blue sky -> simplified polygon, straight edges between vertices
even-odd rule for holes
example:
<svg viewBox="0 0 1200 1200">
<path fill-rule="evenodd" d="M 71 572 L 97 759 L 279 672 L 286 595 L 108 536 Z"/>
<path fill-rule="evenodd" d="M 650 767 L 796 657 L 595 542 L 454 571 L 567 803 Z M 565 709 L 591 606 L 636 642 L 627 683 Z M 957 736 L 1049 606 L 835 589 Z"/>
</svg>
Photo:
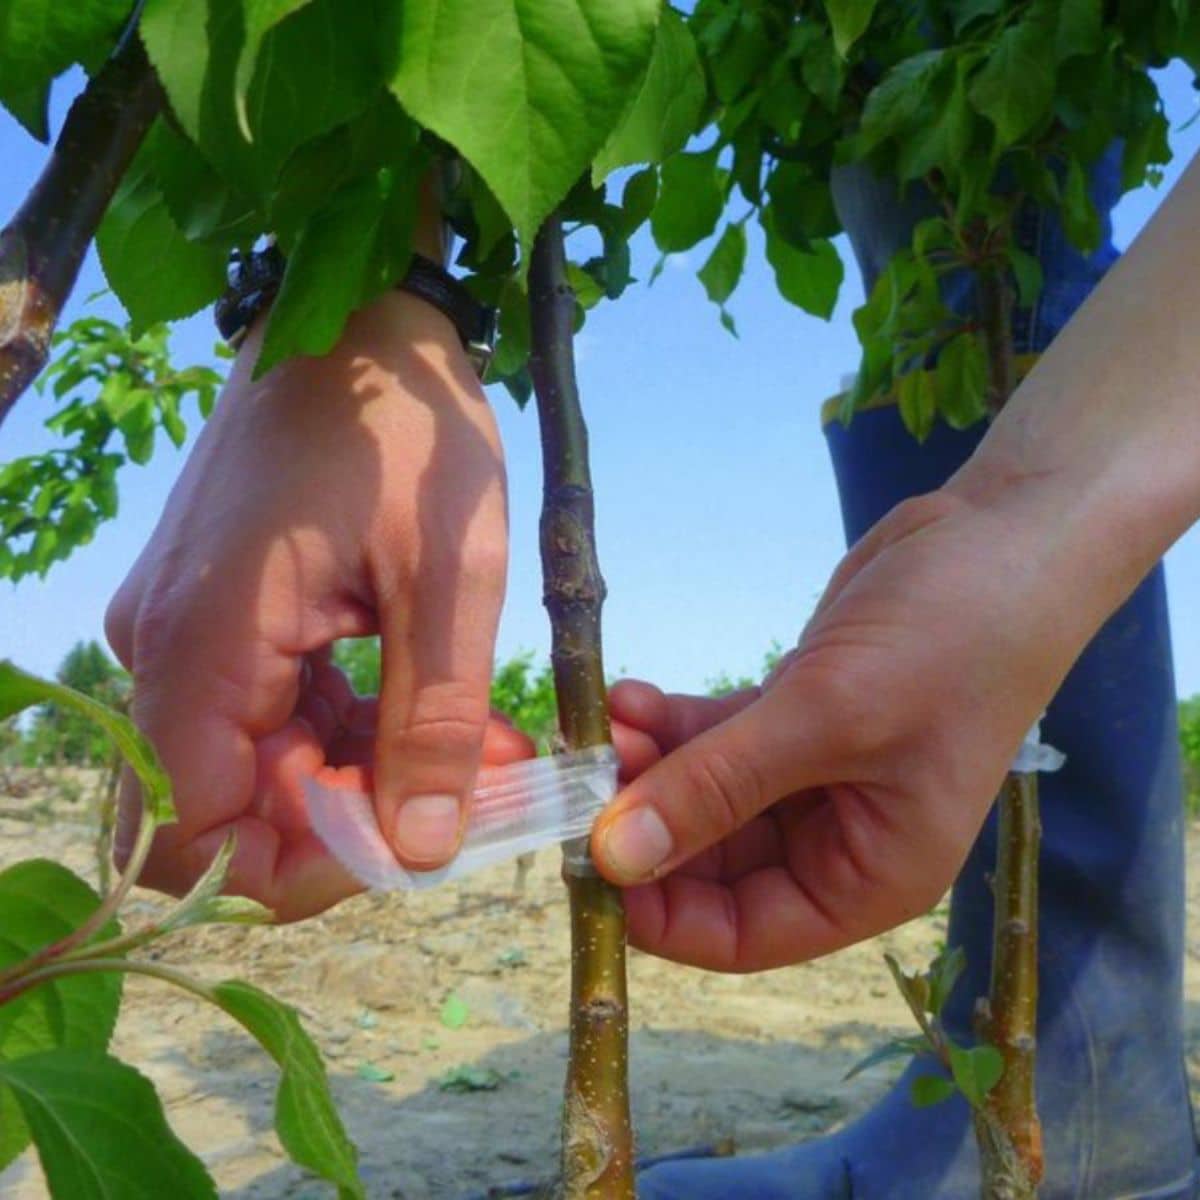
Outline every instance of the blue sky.
<svg viewBox="0 0 1200 1200">
<path fill-rule="evenodd" d="M 791 644 L 842 552 L 841 525 L 818 417 L 820 404 L 857 365 L 857 346 L 848 316 L 863 299 L 852 269 L 837 311 L 829 324 L 808 317 L 779 298 L 753 231 L 748 271 L 730 304 L 742 337 L 735 341 L 723 331 L 693 272 L 708 253 L 703 245 L 672 261 L 652 288 L 637 284 L 619 302 L 595 309 L 578 341 L 580 379 L 592 435 L 599 548 L 610 591 L 605 617 L 607 663 L 612 672 L 639 674 L 672 689 L 695 690 L 716 673 L 755 674 L 771 641 Z M 38 672 L 51 673 L 75 639 L 101 636 L 104 606 L 153 528 L 184 457 L 164 443 L 149 466 L 127 468 L 121 479 L 121 515 L 67 563 L 56 565 L 45 580 L 0 585 L 0 654 Z M 520 412 L 501 389 L 492 396 L 502 427 L 510 472 L 512 544 L 508 599 L 497 648 L 501 657 L 524 648 L 544 655 L 549 633 L 541 605 L 537 543 L 540 473 L 535 415 Z M 1179 694 L 1200 693 L 1200 531 L 1194 530 L 1168 555 Z M 1182 129 L 1198 106 L 1186 72 L 1173 69 L 1161 74 L 1177 157 L 1164 187 L 1127 196 L 1116 213 L 1117 245 L 1127 246 L 1200 144 L 1200 122 Z M 6 221 L 36 176 L 46 151 L 0 112 L 0 218 Z M 51 410 L 48 401 L 30 392 L 0 429 L 0 462 L 51 444 L 40 424 Z M 212 361 L 213 330 L 208 313 L 178 324 L 173 345 L 179 363 Z M 90 256 L 65 319 L 79 315 L 83 298 L 105 285 L 95 256 Z M 635 267 L 645 278 L 655 255 L 648 241 L 635 247 Z M 70 84 L 60 84 L 53 106 L 57 130 L 69 100 Z M 110 296 L 91 308 L 100 315 L 120 316 Z"/>
</svg>

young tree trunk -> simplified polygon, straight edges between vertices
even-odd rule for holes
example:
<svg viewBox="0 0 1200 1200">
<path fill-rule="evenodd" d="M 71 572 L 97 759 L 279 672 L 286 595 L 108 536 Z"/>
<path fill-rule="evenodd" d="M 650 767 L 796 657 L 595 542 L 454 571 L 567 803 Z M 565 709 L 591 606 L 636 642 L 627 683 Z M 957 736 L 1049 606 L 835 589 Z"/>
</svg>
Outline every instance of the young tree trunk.
<svg viewBox="0 0 1200 1200">
<path fill-rule="evenodd" d="M 47 361 L 51 335 L 98 226 L 119 183 L 162 103 L 161 90 L 135 32 L 130 28 L 116 52 L 74 102 L 47 165 L 16 215 L 0 234 L 0 423 Z"/>
<path fill-rule="evenodd" d="M 552 661 L 562 737 L 571 750 L 607 744 L 611 741 L 601 649 L 600 616 L 605 590 L 596 555 L 587 434 L 579 400 L 573 356 L 574 296 L 568 283 L 561 221 L 551 216 L 540 231 L 532 251 L 530 277 L 532 351 L 529 365 L 535 386 L 543 452 L 544 494 L 540 533 L 545 602 L 552 624 Z M 585 838 L 564 846 L 564 877 L 569 894 L 572 944 L 571 963 L 570 1052 L 563 1107 L 562 1193 L 566 1200 L 635 1200 L 634 1161 L 627 1078 L 628 1013 L 625 968 L 625 916 L 620 892 L 597 875 Z"/>
<path fill-rule="evenodd" d="M 998 799 L 998 849 L 994 881 L 994 926 L 989 997 L 979 999 L 976 1016 L 978 1036 L 997 1047 L 1004 1062 L 1004 1073 L 974 1118 L 981 1159 L 983 1200 L 1034 1200 L 1044 1170 L 1041 1126 L 1036 1107 L 1035 1074 L 1038 989 L 1038 873 L 1041 829 L 1036 773 L 1009 773 Z M 988 361 L 988 405 L 994 416 L 1016 388 L 1011 318 L 1013 294 L 1004 269 L 987 265 L 978 274 L 981 320 Z"/>
</svg>

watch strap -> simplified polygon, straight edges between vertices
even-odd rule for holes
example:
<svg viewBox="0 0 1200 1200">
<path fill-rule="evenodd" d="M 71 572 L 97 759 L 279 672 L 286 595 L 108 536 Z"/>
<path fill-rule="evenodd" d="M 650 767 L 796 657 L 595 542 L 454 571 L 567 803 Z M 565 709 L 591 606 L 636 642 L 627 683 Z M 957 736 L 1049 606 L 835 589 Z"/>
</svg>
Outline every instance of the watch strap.
<svg viewBox="0 0 1200 1200">
<path fill-rule="evenodd" d="M 445 314 L 455 327 L 465 350 L 479 378 L 484 379 L 493 354 L 497 329 L 496 309 L 478 301 L 465 286 L 432 260 L 414 252 L 408 271 L 395 286 L 426 301 Z M 229 345 L 238 348 L 255 319 L 273 300 L 279 289 L 287 262 L 277 247 L 271 245 L 251 252 L 233 251 L 228 268 L 228 288 L 216 303 L 214 315 L 219 332 Z"/>
<path fill-rule="evenodd" d="M 444 313 L 456 327 L 461 341 L 480 379 L 485 375 L 495 347 L 497 319 L 496 309 L 478 301 L 462 283 L 433 261 L 414 252 L 408 271 L 396 287 L 426 301 Z"/>
</svg>

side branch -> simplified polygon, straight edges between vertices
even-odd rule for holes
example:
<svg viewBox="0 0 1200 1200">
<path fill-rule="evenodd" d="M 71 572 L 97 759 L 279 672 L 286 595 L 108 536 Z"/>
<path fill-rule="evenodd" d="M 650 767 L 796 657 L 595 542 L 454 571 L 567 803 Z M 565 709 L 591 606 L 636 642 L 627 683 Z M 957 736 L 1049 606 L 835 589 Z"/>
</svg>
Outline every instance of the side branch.
<svg viewBox="0 0 1200 1200">
<path fill-rule="evenodd" d="M 83 258 L 119 182 L 162 103 L 161 89 L 135 33 L 129 30 L 118 49 L 73 104 L 46 167 L 11 222 L 0 233 L 0 423 L 45 364 L 54 327 L 78 275 Z"/>
<path fill-rule="evenodd" d="M 530 366 L 536 392 L 543 456 L 544 494 L 540 533 L 545 602 L 552 624 L 552 660 L 562 737 L 571 750 L 605 744 L 611 740 L 602 660 L 600 616 L 605 590 L 596 555 L 587 434 L 579 399 L 573 354 L 574 296 L 568 283 L 561 222 L 555 215 L 546 222 L 533 245 L 530 275 L 532 352 Z M 625 964 L 625 916 L 620 893 L 595 873 L 585 838 L 564 847 L 564 869 L 571 909 L 572 954 L 569 1063 L 564 1096 L 562 1154 L 562 1194 L 565 1200 L 635 1200 L 634 1161 L 627 1078 L 628 1009 Z"/>
</svg>

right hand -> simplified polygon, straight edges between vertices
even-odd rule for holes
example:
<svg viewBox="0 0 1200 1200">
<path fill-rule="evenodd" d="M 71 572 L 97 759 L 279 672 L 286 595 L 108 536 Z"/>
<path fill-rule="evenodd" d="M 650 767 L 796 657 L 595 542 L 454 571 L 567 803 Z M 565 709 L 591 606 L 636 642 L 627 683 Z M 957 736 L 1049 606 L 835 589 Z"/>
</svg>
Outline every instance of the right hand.
<svg viewBox="0 0 1200 1200">
<path fill-rule="evenodd" d="M 394 291 L 352 317 L 338 346 L 326 357 L 295 359 L 251 381 L 260 336 L 253 331 L 147 545 L 109 607 L 107 633 L 117 655 L 135 677 L 133 717 L 154 743 L 174 783 L 178 822 L 159 832 L 142 878 L 147 885 L 178 893 L 190 886 L 231 832 L 238 838 L 228 888 L 263 902 L 285 921 L 317 912 L 360 888 L 329 856 L 308 825 L 300 781 L 324 770 L 332 783 L 373 783 L 379 827 L 405 865 L 427 869 L 445 864 L 457 848 L 477 767 L 527 757 L 533 748 L 517 731 L 489 719 L 488 697 L 496 627 L 506 579 L 507 523 L 503 458 L 494 417 L 448 319 L 419 299 Z M 328 657 L 334 639 L 381 633 L 384 679 L 378 707 L 358 700 Z M 128 856 L 139 816 L 136 792 L 129 782 L 122 795 L 117 857 Z"/>
<path fill-rule="evenodd" d="M 723 698 L 666 695 L 650 685 L 628 682 L 612 689 L 614 732 L 627 785 L 597 822 L 591 846 L 599 868 L 613 882 L 625 886 L 630 940 L 644 951 L 723 972 L 760 970 L 820 956 L 900 924 L 934 905 L 955 877 L 994 800 L 1017 747 L 1106 613 L 1103 558 L 1082 569 L 1066 501 L 1035 480 L 1015 485 L 997 500 L 979 504 L 946 490 L 900 505 L 869 532 L 844 559 L 800 641 L 761 687 Z"/>
</svg>

